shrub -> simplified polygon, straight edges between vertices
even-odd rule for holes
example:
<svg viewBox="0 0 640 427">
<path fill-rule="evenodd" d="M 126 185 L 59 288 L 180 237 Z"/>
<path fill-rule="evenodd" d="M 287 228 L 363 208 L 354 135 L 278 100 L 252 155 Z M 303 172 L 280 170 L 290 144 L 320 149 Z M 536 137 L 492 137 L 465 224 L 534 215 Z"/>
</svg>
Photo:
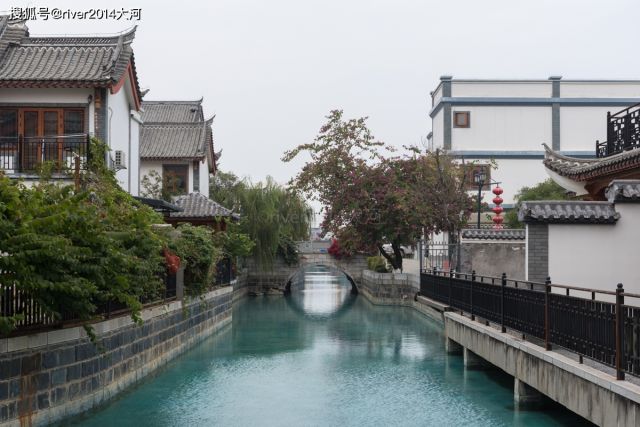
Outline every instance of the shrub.
<svg viewBox="0 0 640 427">
<path fill-rule="evenodd" d="M 222 247 L 217 245 L 214 240 L 213 232 L 210 228 L 202 226 L 194 226 L 190 224 L 182 224 L 176 228 L 180 233 L 178 238 L 170 242 L 169 246 L 180 257 L 181 263 L 185 266 L 184 277 L 185 289 L 187 294 L 191 296 L 197 296 L 207 291 L 214 282 L 217 262 L 222 258 L 223 252 Z"/>
<path fill-rule="evenodd" d="M 369 270 L 380 273 L 386 273 L 390 272 L 389 268 L 387 267 L 387 263 L 383 256 L 373 256 L 367 258 L 367 265 Z"/>
</svg>

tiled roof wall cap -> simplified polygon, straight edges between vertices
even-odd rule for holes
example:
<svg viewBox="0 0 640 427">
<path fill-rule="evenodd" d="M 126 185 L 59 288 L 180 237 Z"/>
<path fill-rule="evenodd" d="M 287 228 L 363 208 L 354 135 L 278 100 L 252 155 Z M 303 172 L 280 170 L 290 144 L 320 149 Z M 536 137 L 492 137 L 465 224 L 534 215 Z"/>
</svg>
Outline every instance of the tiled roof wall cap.
<svg viewBox="0 0 640 427">
<path fill-rule="evenodd" d="M 578 224 L 610 224 L 614 223 L 619 219 L 620 215 L 611 203 L 607 202 L 562 201 L 523 201 L 518 213 L 519 220 L 525 222 L 557 223 Z"/>
<path fill-rule="evenodd" d="M 640 180 L 613 180 L 610 184 L 605 193 L 607 199 L 610 203 L 619 202 L 640 202 Z"/>
<path fill-rule="evenodd" d="M 469 239 L 498 240 L 525 240 L 525 229 L 464 229 L 462 232 L 462 238 Z"/>
</svg>

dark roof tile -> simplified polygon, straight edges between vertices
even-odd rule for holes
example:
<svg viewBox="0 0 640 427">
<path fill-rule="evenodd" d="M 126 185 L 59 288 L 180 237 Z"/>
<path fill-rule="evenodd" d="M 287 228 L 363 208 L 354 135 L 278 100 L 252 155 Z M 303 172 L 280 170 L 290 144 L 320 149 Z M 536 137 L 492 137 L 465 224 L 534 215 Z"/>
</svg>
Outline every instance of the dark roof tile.
<svg viewBox="0 0 640 427">
<path fill-rule="evenodd" d="M 611 203 L 607 202 L 573 201 L 523 201 L 519 210 L 518 215 L 519 220 L 528 223 L 538 223 L 597 224 L 611 224 L 616 222 L 620 216 Z"/>
<path fill-rule="evenodd" d="M 170 215 L 171 218 L 204 218 L 227 217 L 231 217 L 235 219 L 239 219 L 239 216 L 216 202 L 199 193 L 191 193 L 187 195 L 178 196 L 173 199 L 173 204 L 183 209 L 181 212 L 172 212 Z"/>
<path fill-rule="evenodd" d="M 468 239 L 489 240 L 525 240 L 525 229 L 464 229 L 462 232 L 462 238 Z"/>
<path fill-rule="evenodd" d="M 640 202 L 640 180 L 613 180 L 610 184 L 605 193 L 607 199 L 610 203 L 631 202 Z"/>
<path fill-rule="evenodd" d="M 142 120 L 145 122 L 157 122 L 188 123 L 199 122 L 204 121 L 202 105 L 202 99 L 194 101 L 144 101 L 142 104 L 144 110 L 142 114 Z"/>
</svg>

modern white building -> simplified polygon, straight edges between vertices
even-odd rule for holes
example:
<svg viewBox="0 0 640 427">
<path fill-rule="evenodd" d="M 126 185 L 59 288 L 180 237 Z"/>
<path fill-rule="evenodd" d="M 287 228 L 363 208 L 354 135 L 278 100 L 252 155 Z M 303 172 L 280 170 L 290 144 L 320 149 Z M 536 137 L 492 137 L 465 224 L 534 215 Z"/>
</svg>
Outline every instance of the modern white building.
<svg viewBox="0 0 640 427">
<path fill-rule="evenodd" d="M 9 176 L 30 181 L 38 178 L 35 172 L 42 162 L 51 162 L 59 173 L 53 177 L 64 179 L 70 175 L 63 173 L 74 166 L 76 157 L 84 164 L 88 151 L 88 138 L 93 135 L 106 142 L 111 148 L 109 161 L 116 171 L 116 176 L 121 187 L 133 195 L 138 195 L 139 156 L 138 149 L 141 97 L 132 48 L 136 28 L 114 36 L 31 36 L 25 21 L 12 20 L 7 16 L 0 16 L 0 168 Z"/>
<path fill-rule="evenodd" d="M 545 152 L 541 144 L 545 143 L 558 153 L 578 158 L 594 158 L 596 140 L 607 140 L 606 117 L 607 112 L 613 113 L 640 101 L 640 80 L 564 80 L 559 76 L 552 76 L 545 80 L 495 80 L 455 79 L 450 76 L 442 76 L 439 84 L 431 94 L 432 106 L 430 113 L 432 120 L 432 131 L 429 144 L 431 148 L 442 148 L 457 157 L 479 165 L 470 169 L 468 181 L 472 181 L 474 171 L 482 166 L 492 180 L 502 182 L 504 207 L 509 208 L 514 202 L 513 196 L 524 186 L 532 186 L 549 178 L 542 163 Z M 488 167 L 494 161 L 498 168 L 488 171 Z M 474 189 L 474 184 L 469 182 L 469 189 Z"/>
</svg>

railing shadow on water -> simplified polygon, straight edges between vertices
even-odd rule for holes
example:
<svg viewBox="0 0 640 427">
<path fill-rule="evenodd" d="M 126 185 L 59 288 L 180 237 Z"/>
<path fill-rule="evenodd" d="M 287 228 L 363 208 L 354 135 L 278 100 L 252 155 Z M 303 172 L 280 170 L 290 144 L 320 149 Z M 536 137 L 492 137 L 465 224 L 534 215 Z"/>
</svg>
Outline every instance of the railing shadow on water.
<svg viewBox="0 0 640 427">
<path fill-rule="evenodd" d="M 501 331 L 506 332 L 507 328 L 542 342 L 546 350 L 551 350 L 554 345 L 578 353 L 580 362 L 586 357 L 615 368 L 617 379 L 623 380 L 626 372 L 640 376 L 640 306 L 629 305 L 625 298 L 633 298 L 636 304 L 640 303 L 640 295 L 625 292 L 621 283 L 613 291 L 552 284 L 548 277 L 545 283 L 508 279 L 504 273 L 501 277 L 495 277 L 449 271 L 430 270 L 421 272 L 420 294 L 469 315 L 472 320 L 480 319 L 500 325 Z"/>
</svg>

